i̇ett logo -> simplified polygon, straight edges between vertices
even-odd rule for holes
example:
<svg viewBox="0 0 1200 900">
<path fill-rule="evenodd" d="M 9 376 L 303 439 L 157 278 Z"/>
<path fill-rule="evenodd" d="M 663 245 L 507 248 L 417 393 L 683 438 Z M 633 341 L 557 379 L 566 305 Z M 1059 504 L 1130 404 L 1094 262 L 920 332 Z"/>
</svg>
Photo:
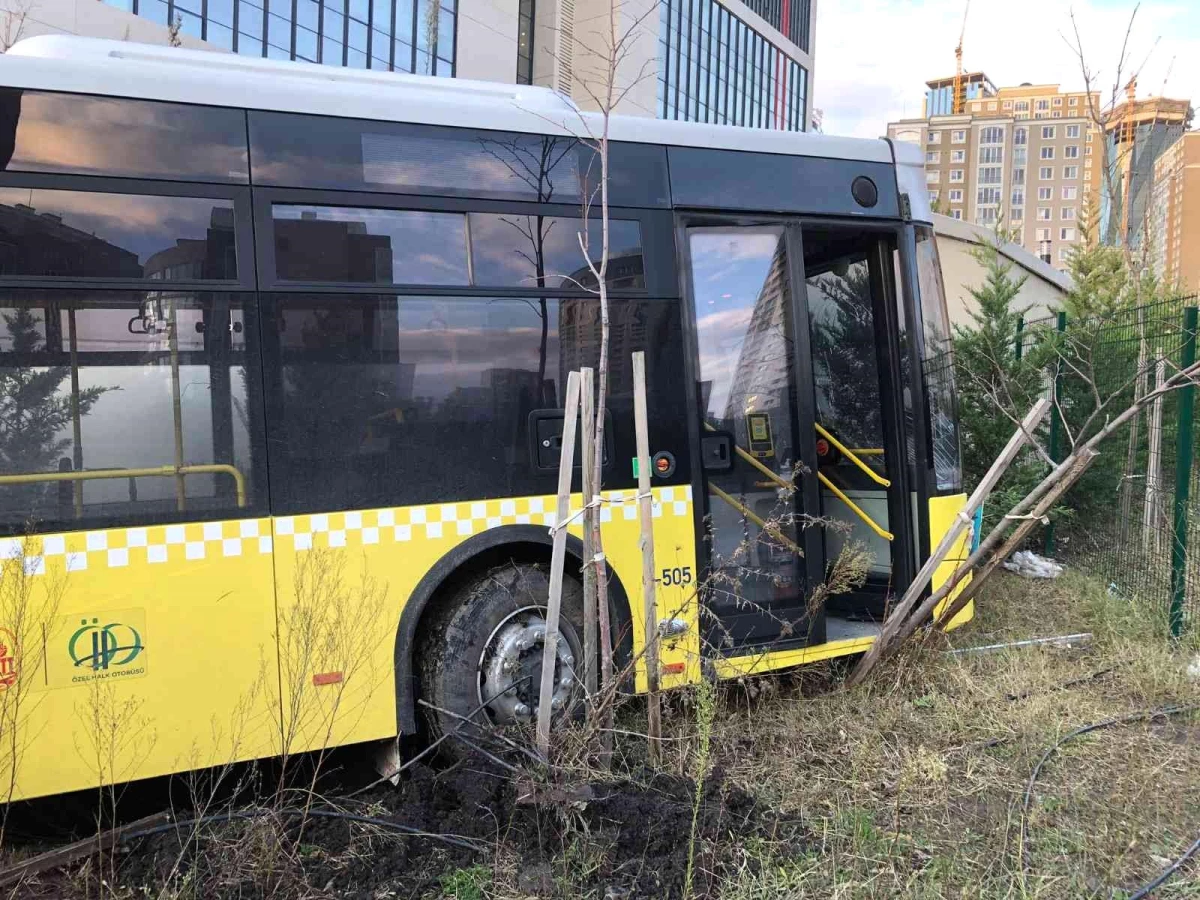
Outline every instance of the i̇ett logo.
<svg viewBox="0 0 1200 900">
<path fill-rule="evenodd" d="M 100 625 L 99 618 L 92 618 L 90 622 L 85 619 L 81 621 L 81 627 L 74 632 L 69 640 L 68 651 L 75 667 L 88 667 L 93 672 L 107 671 L 111 667 L 121 667 L 132 663 L 144 649 L 140 633 L 132 626 L 117 622 Z"/>
</svg>

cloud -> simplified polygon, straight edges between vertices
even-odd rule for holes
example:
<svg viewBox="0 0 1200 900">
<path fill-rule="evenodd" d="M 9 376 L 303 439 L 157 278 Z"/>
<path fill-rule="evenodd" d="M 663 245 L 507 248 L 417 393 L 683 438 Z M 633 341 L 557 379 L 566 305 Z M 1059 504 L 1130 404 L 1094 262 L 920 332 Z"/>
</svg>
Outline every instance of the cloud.
<svg viewBox="0 0 1200 900">
<path fill-rule="evenodd" d="M 818 4 L 815 53 L 815 106 L 824 110 L 824 130 L 831 134 L 877 137 L 885 133 L 887 121 L 920 115 L 925 80 L 952 75 L 965 0 L 824 0 Z M 964 41 L 964 68 L 985 71 L 997 86 L 1031 83 L 1061 83 L 1065 89 L 1079 90 L 1084 87 L 1077 60 L 1062 36 L 1071 34 L 1070 11 L 1074 9 L 1090 66 L 1099 73 L 1097 82 L 1105 97 L 1110 93 L 1122 42 L 1133 3 L 1115 0 L 1008 0 L 1002 3 L 972 4 Z M 1200 100 L 1200 11 L 1194 1 L 1158 2 L 1143 2 L 1135 21 L 1126 72 L 1145 63 L 1139 78 L 1139 96 L 1161 93 L 1170 68 L 1165 94 Z"/>
</svg>

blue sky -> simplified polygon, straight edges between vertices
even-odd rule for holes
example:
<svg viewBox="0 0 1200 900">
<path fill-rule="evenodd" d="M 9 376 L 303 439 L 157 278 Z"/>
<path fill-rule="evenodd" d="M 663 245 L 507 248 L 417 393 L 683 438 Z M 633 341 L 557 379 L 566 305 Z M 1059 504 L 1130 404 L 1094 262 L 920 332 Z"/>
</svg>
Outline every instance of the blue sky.
<svg viewBox="0 0 1200 900">
<path fill-rule="evenodd" d="M 826 133 L 870 137 L 884 134 L 888 120 L 920 115 L 925 79 L 954 74 L 954 53 L 966 0 L 817 0 L 815 106 L 824 110 Z M 1111 94 L 1120 48 L 1135 0 L 973 0 L 964 41 L 964 68 L 985 71 L 998 86 L 1022 83 L 1061 83 L 1066 89 L 1083 89 L 1079 63 L 1063 36 L 1072 39 L 1070 13 L 1074 11 L 1089 64 L 1097 73 L 1095 85 L 1106 98 Z M 1200 106 L 1200 0 L 1144 0 L 1135 20 L 1124 76 L 1140 68 L 1138 96 L 1165 93 L 1169 96 L 1188 97 Z"/>
</svg>

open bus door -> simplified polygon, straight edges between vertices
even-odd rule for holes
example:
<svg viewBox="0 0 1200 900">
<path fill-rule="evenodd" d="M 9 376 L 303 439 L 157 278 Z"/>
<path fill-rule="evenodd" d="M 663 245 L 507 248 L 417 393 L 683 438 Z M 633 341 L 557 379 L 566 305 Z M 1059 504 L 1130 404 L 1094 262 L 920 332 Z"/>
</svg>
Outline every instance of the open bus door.
<svg viewBox="0 0 1200 900">
<path fill-rule="evenodd" d="M 700 456 L 697 491 L 705 577 L 703 633 L 710 646 L 727 655 L 768 645 L 781 649 L 867 634 L 911 576 L 913 552 L 909 467 L 898 462 L 905 459 L 901 359 L 890 236 L 886 230 L 784 221 L 745 224 L 693 219 L 682 230 L 694 324 Z M 866 579 L 849 591 L 827 598 L 819 588 L 843 553 L 856 552 Z"/>
</svg>

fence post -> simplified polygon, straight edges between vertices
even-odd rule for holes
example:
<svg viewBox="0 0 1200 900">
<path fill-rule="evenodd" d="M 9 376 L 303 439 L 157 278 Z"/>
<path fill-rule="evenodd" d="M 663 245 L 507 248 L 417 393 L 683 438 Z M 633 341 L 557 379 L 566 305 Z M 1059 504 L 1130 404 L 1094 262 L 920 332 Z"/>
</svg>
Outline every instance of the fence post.
<svg viewBox="0 0 1200 900">
<path fill-rule="evenodd" d="M 1015 360 L 1020 361 L 1023 356 L 1023 335 L 1025 324 L 1025 320 L 1023 314 L 1019 316 L 1016 328 L 1015 351 Z"/>
<path fill-rule="evenodd" d="M 1189 383 L 1178 391 L 1177 439 L 1171 570 L 1171 597 L 1169 617 L 1170 630 L 1173 638 L 1181 637 L 1187 582 L 1186 576 L 1188 509 L 1191 474 L 1193 459 L 1193 415 L 1195 395 L 1195 385 Z M 1181 357 L 1181 366 L 1186 367 L 1195 364 L 1198 313 L 1197 307 L 1191 306 L 1184 309 L 1184 340 Z"/>
<path fill-rule="evenodd" d="M 1051 412 L 1049 443 L 1049 454 L 1052 460 L 1056 463 L 1060 462 L 1061 403 L 1062 397 L 1062 367 L 1061 362 L 1056 362 L 1053 389 L 1055 407 Z M 1052 556 L 1055 548 L 1055 524 L 1052 519 L 1047 525 L 1045 531 L 1044 550 L 1045 556 Z M 1066 331 L 1067 313 L 1059 311 L 1056 317 L 1056 331 L 1061 335 Z"/>
</svg>

